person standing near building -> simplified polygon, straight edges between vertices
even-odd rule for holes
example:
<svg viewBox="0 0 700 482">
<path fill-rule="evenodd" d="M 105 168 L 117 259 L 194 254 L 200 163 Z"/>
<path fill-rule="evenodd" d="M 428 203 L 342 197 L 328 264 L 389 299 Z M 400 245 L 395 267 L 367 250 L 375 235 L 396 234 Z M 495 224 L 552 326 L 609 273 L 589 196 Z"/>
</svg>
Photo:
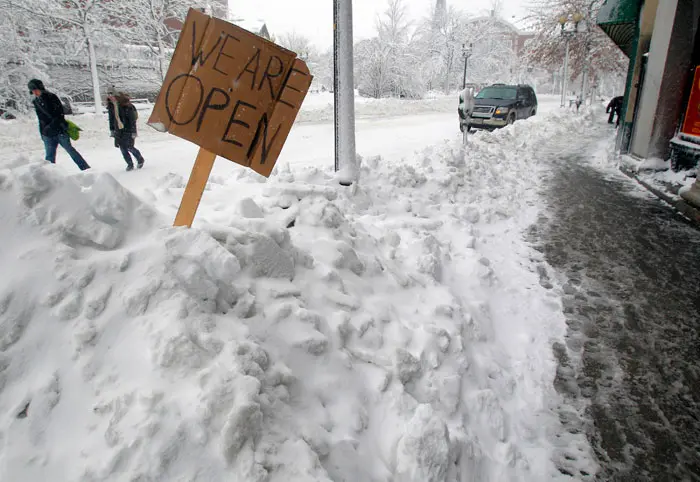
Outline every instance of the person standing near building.
<svg viewBox="0 0 700 482">
<path fill-rule="evenodd" d="M 624 99 L 623 95 L 613 98 L 610 102 L 607 107 L 606 113 L 609 113 L 608 123 L 612 124 L 616 115 L 617 115 L 617 121 L 616 125 L 619 126 L 620 120 L 620 116 Z"/>
<path fill-rule="evenodd" d="M 64 148 L 81 171 L 91 168 L 81 155 L 72 145 L 67 131 L 68 125 L 65 119 L 62 103 L 56 95 L 46 90 L 42 81 L 37 79 L 31 79 L 28 84 L 29 91 L 34 96 L 33 103 L 38 119 L 40 132 L 45 148 L 45 160 L 55 165 L 58 144 Z"/>
<path fill-rule="evenodd" d="M 121 92 L 116 92 L 113 88 L 108 91 L 107 106 L 111 136 L 115 138 L 115 147 L 119 148 L 127 165 L 126 171 L 132 171 L 134 167 L 131 155 L 132 153 L 137 161 L 137 165 L 140 170 L 143 166 L 145 161 L 141 153 L 135 146 L 135 139 L 137 136 L 137 128 L 138 112 L 127 95 Z"/>
</svg>

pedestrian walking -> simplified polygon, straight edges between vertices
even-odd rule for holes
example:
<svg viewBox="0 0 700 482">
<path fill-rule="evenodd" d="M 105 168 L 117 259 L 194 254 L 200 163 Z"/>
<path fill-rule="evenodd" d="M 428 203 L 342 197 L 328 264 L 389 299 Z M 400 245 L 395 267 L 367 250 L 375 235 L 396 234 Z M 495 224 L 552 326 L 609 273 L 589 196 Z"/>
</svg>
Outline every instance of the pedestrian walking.
<svg viewBox="0 0 700 482">
<path fill-rule="evenodd" d="M 613 98 L 610 102 L 607 107 L 606 113 L 609 113 L 608 123 L 612 124 L 615 116 L 617 116 L 617 120 L 616 125 L 619 126 L 620 122 L 620 117 L 624 98 L 623 96 L 619 96 Z"/>
<path fill-rule="evenodd" d="M 127 165 L 126 171 L 134 170 L 134 166 L 131 155 L 133 154 L 137 161 L 137 166 L 139 169 L 143 167 L 145 161 L 141 153 L 135 146 L 135 140 L 137 136 L 137 128 L 138 112 L 128 96 L 122 92 L 117 92 L 113 89 L 108 90 L 107 107 L 111 135 L 114 139 L 115 147 L 119 148 Z"/>
<path fill-rule="evenodd" d="M 29 91 L 34 96 L 33 103 L 38 119 L 40 133 L 44 144 L 46 161 L 55 164 L 58 145 L 64 148 L 81 171 L 91 168 L 77 150 L 72 146 L 68 131 L 68 124 L 65 119 L 62 103 L 56 95 L 46 90 L 42 81 L 37 79 L 31 79 L 28 84 Z"/>
</svg>

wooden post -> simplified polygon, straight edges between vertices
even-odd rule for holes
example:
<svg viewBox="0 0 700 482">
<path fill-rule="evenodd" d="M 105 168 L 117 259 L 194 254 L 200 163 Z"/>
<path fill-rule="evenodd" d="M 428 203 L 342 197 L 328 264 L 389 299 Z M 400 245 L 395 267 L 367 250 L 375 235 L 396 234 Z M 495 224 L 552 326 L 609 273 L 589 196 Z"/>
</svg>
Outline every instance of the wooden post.
<svg viewBox="0 0 700 482">
<path fill-rule="evenodd" d="M 184 226 L 191 227 L 212 169 L 216 158 L 216 154 L 200 148 L 187 185 L 183 195 L 179 209 L 175 219 L 174 226 Z"/>
</svg>

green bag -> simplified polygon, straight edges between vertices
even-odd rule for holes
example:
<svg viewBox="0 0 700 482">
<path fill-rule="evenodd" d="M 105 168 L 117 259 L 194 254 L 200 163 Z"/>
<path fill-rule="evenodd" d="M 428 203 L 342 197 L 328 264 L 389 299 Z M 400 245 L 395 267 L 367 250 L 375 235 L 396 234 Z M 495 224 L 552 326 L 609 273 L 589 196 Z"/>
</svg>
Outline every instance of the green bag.
<svg viewBox="0 0 700 482">
<path fill-rule="evenodd" d="M 80 135 L 81 128 L 71 121 L 66 119 L 67 127 L 67 133 L 70 138 L 74 141 L 76 141 L 79 139 Z"/>
</svg>

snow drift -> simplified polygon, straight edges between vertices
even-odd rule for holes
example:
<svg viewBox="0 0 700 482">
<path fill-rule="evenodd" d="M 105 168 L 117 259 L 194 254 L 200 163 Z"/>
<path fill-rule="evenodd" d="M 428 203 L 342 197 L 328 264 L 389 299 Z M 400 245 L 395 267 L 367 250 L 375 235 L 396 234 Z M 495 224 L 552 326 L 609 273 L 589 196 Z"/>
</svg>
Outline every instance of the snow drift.
<svg viewBox="0 0 700 482">
<path fill-rule="evenodd" d="M 329 171 L 280 167 L 267 184 L 238 174 L 208 190 L 197 229 L 176 229 L 107 174 L 63 176 L 52 166 L 33 164 L 0 170 L 0 265 L 4 267 L 0 288 L 0 480 L 75 481 L 241 480 L 250 481 L 517 481 L 566 479 L 557 466 L 591 467 L 589 450 L 583 437 L 563 432 L 557 416 L 561 401 L 552 386 L 555 368 L 550 342 L 565 332 L 559 299 L 538 285 L 537 255 L 521 242 L 521 232 L 537 216 L 535 188 L 542 171 L 534 152 L 544 137 L 569 133 L 582 119 L 555 122 L 536 119 L 493 134 L 477 135 L 466 153 L 458 144 L 435 146 L 413 159 L 364 159 L 359 183 L 350 189 L 337 187 Z M 183 185 L 174 176 L 159 179 L 162 197 Z"/>
</svg>

